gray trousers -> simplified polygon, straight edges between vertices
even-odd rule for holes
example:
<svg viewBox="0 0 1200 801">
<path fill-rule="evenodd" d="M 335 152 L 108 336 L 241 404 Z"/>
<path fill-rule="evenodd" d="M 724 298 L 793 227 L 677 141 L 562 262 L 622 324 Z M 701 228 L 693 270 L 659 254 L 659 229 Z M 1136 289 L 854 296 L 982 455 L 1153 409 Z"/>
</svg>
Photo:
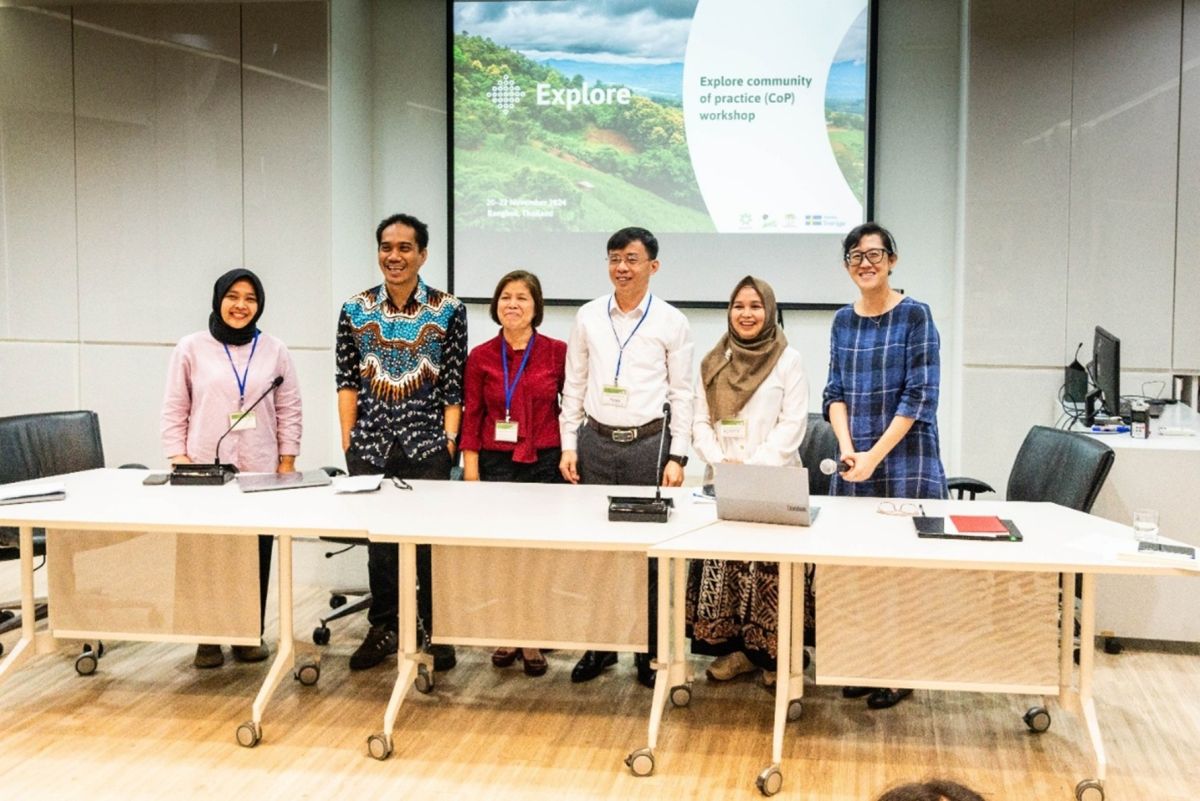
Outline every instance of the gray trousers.
<svg viewBox="0 0 1200 801">
<path fill-rule="evenodd" d="M 661 437 L 657 434 L 641 438 L 630 443 L 617 443 L 599 433 L 585 423 L 579 428 L 577 445 L 578 469 L 581 483 L 605 485 L 641 485 L 653 488 L 658 482 L 660 465 L 657 460 Z M 648 567 L 648 619 L 649 654 L 652 659 L 657 656 L 657 593 L 658 577 L 657 560 L 650 559 Z M 664 461 L 669 451 L 671 438 L 668 430 L 662 448 Z"/>
</svg>

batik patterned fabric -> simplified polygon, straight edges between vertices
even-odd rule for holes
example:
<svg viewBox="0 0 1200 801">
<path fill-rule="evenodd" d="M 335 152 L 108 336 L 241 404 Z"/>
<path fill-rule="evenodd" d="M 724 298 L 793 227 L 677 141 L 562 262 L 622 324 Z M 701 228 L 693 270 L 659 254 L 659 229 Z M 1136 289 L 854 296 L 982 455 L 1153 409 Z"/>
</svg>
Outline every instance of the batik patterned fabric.
<svg viewBox="0 0 1200 801">
<path fill-rule="evenodd" d="M 336 352 L 338 389 L 357 390 L 357 419 L 351 434 L 351 450 L 382 470 L 392 447 L 401 447 L 409 458 L 417 462 L 446 447 L 444 428 L 444 406 L 462 404 L 463 375 L 467 345 L 466 309 L 459 300 L 418 280 L 418 285 L 402 309 L 393 304 L 383 284 L 355 295 L 344 304 L 339 317 Z"/>
<path fill-rule="evenodd" d="M 940 452 L 937 418 L 940 378 L 940 338 L 927 305 L 906 297 L 894 308 L 877 317 L 863 317 L 849 305 L 836 312 L 832 328 L 829 372 L 822 405 L 827 420 L 829 405 L 839 401 L 846 403 L 851 438 L 857 451 L 871 448 L 897 415 L 915 420 L 909 432 L 881 462 L 870 479 L 860 482 L 846 482 L 836 474 L 831 478 L 830 495 L 894 498 L 947 498 L 948 492 Z"/>
</svg>

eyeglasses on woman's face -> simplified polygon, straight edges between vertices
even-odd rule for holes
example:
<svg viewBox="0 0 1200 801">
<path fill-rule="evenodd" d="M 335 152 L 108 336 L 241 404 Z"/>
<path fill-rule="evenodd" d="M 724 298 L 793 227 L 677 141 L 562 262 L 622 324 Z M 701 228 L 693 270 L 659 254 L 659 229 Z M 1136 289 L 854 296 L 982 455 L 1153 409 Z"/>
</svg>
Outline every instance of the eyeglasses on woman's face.
<svg viewBox="0 0 1200 801">
<path fill-rule="evenodd" d="M 853 251 L 845 255 L 844 259 L 847 264 L 851 266 L 860 266 L 865 259 L 870 265 L 879 265 L 889 253 L 885 249 L 875 248 L 862 251 Z"/>
</svg>

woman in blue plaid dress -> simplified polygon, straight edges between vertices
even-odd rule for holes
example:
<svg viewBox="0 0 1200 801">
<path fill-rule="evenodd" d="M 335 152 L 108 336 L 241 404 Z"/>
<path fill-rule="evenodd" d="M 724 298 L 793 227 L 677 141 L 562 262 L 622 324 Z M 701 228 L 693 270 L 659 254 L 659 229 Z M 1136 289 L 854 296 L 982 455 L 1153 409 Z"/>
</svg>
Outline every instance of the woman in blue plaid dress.
<svg viewBox="0 0 1200 801">
<path fill-rule="evenodd" d="M 837 436 L 841 460 L 849 467 L 831 480 L 830 495 L 892 498 L 946 498 L 948 493 L 941 457 L 936 416 L 940 381 L 940 339 L 928 306 L 891 289 L 889 277 L 898 260 L 893 236 L 876 223 L 866 223 L 852 230 L 843 241 L 843 261 L 860 294 L 860 299 L 836 312 L 832 328 L 828 381 L 823 394 L 823 409 Z M 846 687 L 842 693 L 848 697 L 867 695 L 869 707 L 888 708 L 910 694 L 912 690 Z"/>
</svg>

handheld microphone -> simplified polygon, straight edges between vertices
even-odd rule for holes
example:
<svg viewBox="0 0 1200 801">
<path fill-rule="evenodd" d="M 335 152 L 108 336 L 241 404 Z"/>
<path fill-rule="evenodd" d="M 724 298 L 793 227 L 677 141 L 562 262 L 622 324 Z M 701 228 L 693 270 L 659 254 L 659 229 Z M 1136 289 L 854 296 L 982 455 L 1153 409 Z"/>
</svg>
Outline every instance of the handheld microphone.
<svg viewBox="0 0 1200 801">
<path fill-rule="evenodd" d="M 850 465 L 842 461 L 836 461 L 827 457 L 821 461 L 819 465 L 819 469 L 821 473 L 827 476 L 831 476 L 835 473 L 844 473 L 850 469 Z"/>
<path fill-rule="evenodd" d="M 244 417 L 252 411 L 257 405 L 282 384 L 284 379 L 282 375 L 278 375 L 271 383 L 269 387 L 241 414 L 235 422 L 231 424 L 218 440 L 215 448 L 214 461 L 214 467 L 220 467 L 219 450 L 222 443 L 225 437 L 234 430 Z"/>
<path fill-rule="evenodd" d="M 220 446 L 227 435 L 234 430 L 244 417 L 272 392 L 283 383 L 284 377 L 279 374 L 270 385 L 238 418 L 221 436 L 217 441 L 213 463 L 187 464 L 177 464 L 173 466 L 170 478 L 170 485 L 221 485 L 230 481 L 237 472 L 236 466 L 229 464 L 221 464 L 219 456 Z"/>
</svg>

